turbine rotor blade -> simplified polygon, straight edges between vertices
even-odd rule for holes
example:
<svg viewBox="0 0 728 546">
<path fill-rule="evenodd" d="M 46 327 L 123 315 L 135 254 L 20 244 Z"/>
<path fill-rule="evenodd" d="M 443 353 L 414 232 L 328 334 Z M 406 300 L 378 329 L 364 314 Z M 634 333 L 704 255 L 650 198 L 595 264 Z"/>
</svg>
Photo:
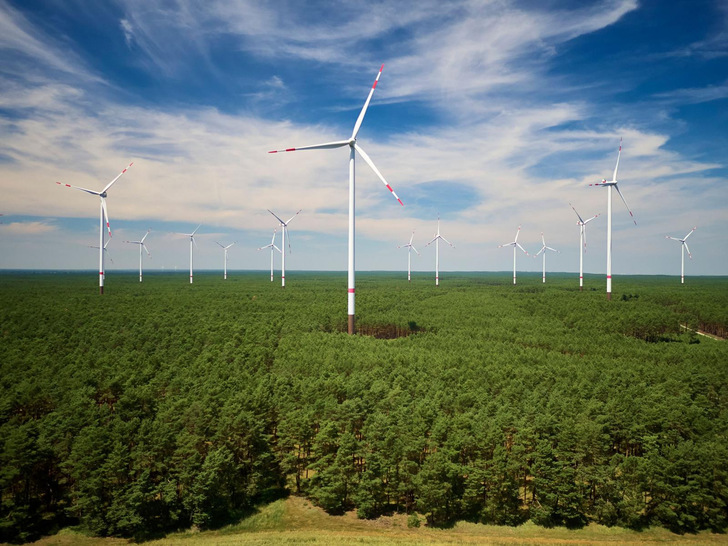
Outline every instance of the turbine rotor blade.
<svg viewBox="0 0 728 546">
<path fill-rule="evenodd" d="M 128 166 L 121 171 L 112 181 L 107 184 L 101 192 L 101 193 L 105 193 L 122 175 L 126 173 L 129 168 L 133 165 L 133 161 Z"/>
<path fill-rule="evenodd" d="M 102 197 L 101 200 L 102 207 L 103 211 L 103 214 L 106 224 L 109 235 L 109 237 L 112 237 L 108 215 L 107 207 L 106 203 L 106 199 Z"/>
<path fill-rule="evenodd" d="M 617 161 L 615 167 L 612 181 L 616 182 L 617 180 L 617 173 L 621 154 L 622 142 L 622 138 L 620 138 L 620 142 Z"/>
<path fill-rule="evenodd" d="M 697 226 L 696 226 L 684 237 L 683 241 L 687 240 L 687 239 L 697 228 Z"/>
<path fill-rule="evenodd" d="M 303 209 L 299 209 L 299 211 L 298 211 L 286 222 L 285 223 L 287 226 L 302 210 Z"/>
<path fill-rule="evenodd" d="M 452 247 L 454 248 L 454 245 L 448 241 L 448 240 L 441 236 L 440 237 L 441 239 Z"/>
<path fill-rule="evenodd" d="M 95 195 L 101 195 L 101 192 L 98 192 L 84 188 L 64 183 L 58 182 L 57 180 L 56 184 L 86 192 Z"/>
<path fill-rule="evenodd" d="M 345 146 L 350 144 L 350 140 L 342 140 L 340 141 L 336 141 L 325 143 L 294 148 L 290 148 L 281 150 L 276 150 L 270 151 L 267 153 L 273 153 L 288 152 L 308 150 L 317 149 L 331 149 Z"/>
<path fill-rule="evenodd" d="M 688 246 L 687 243 L 683 242 L 684 246 L 685 246 L 687 251 L 688 251 L 689 257 L 691 260 L 692 258 L 692 256 Z"/>
<path fill-rule="evenodd" d="M 619 186 L 615 184 L 614 186 L 621 198 L 632 218 L 635 225 L 637 225 L 636 221 L 632 212 L 629 208 L 621 192 L 618 187 Z"/>
<path fill-rule="evenodd" d="M 405 206 L 399 197 L 398 197 L 396 193 L 376 167 L 372 161 L 369 157 L 359 145 L 355 143 L 354 146 L 361 156 L 365 161 L 371 168 L 380 179 L 387 188 L 402 206 Z"/>
<path fill-rule="evenodd" d="M 516 246 L 522 250 L 526 255 L 530 255 L 529 254 L 520 244 L 516 243 L 515 242 L 515 246 Z"/>
<path fill-rule="evenodd" d="M 285 226 L 285 222 L 279 217 L 269 209 L 267 209 L 269 213 L 273 215 L 280 223 L 283 226 Z"/>
<path fill-rule="evenodd" d="M 569 203 L 569 204 L 576 214 L 579 219 L 579 221 L 583 224 L 585 223 L 579 214 L 571 203 Z"/>
<path fill-rule="evenodd" d="M 382 64 L 367 98 L 363 107 L 358 117 L 353 130 L 352 134 L 351 139 L 356 139 L 358 133 L 369 105 L 371 99 L 380 77 L 383 70 L 383 64 Z"/>
<path fill-rule="evenodd" d="M 142 248 L 145 250 L 149 257 L 151 257 L 151 254 L 147 248 L 142 242 L 141 244 Z"/>
</svg>

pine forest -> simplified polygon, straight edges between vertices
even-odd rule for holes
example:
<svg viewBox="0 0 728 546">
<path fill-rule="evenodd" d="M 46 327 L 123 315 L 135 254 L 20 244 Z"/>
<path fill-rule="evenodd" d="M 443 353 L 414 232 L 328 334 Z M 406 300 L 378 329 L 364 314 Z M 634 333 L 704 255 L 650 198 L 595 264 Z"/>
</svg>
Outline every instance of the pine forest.
<svg viewBox="0 0 728 546">
<path fill-rule="evenodd" d="M 360 273 L 357 279 L 357 336 L 346 335 L 345 273 L 291 272 L 284 290 L 264 272 L 199 273 L 191 286 L 183 274 L 148 273 L 141 285 L 135 273 L 113 273 L 102 298 L 89 273 L 0 274 L 0 541 L 25 543 L 74 524 L 94 535 L 142 539 L 192 527 L 208 529 L 245 518 L 252 507 L 289 495 L 301 496 L 333 515 L 354 510 L 360 519 L 405 512 L 435 528 L 464 520 L 486 524 L 582 527 L 592 522 L 635 529 L 658 525 L 677 533 L 726 530 L 728 514 L 728 347 L 724 339 L 728 329 L 728 278 L 691 277 L 683 287 L 675 277 L 615 277 L 613 301 L 606 301 L 602 276 L 587 276 L 583 293 L 574 275 L 552 274 L 544 285 L 539 274 L 523 274 L 513 287 L 509 274 L 445 273 L 438 288 L 430 274 L 415 273 L 411 283 L 400 273 Z"/>
</svg>

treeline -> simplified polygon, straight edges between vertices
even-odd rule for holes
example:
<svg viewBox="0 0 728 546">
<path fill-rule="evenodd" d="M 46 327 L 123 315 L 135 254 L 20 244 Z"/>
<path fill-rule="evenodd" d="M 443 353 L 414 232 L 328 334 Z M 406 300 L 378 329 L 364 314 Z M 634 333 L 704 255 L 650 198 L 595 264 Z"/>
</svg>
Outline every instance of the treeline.
<svg viewBox="0 0 728 546">
<path fill-rule="evenodd" d="M 145 538 L 192 526 L 210 528 L 244 517 L 256 504 L 290 492 L 304 495 L 332 514 L 354 509 L 360 517 L 370 518 L 395 511 L 421 514 L 433 526 L 461 520 L 514 525 L 529 519 L 540 525 L 580 526 L 592 522 L 636 528 L 658 524 L 679 532 L 724 531 L 728 514 L 728 346 L 681 330 L 679 325 L 707 319 L 726 328 L 728 308 L 726 279 L 692 279 L 689 289 L 660 278 L 616 279 L 616 300 L 606 303 L 602 289 L 579 293 L 573 279 L 551 277 L 547 286 L 526 275 L 517 288 L 492 275 L 446 276 L 439 288 L 416 276 L 412 285 L 394 275 L 361 275 L 358 285 L 361 330 L 410 335 L 394 339 L 345 335 L 345 276 L 294 274 L 285 290 L 253 275 L 230 276 L 227 282 L 202 274 L 193 287 L 172 275 L 149 276 L 141 286 L 133 276 L 110 279 L 103 299 L 84 276 L 3 276 L 0 285 L 0 438 L 0 541 L 28 541 L 67 525 L 81 525 L 96 534 Z"/>
</svg>

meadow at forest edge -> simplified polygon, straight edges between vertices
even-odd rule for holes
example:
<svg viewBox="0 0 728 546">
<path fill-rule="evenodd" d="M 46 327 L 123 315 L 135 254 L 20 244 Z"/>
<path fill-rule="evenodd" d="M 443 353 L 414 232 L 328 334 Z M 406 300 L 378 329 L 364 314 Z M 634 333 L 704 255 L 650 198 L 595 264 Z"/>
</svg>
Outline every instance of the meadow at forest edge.
<svg viewBox="0 0 728 546">
<path fill-rule="evenodd" d="M 447 274 L 437 290 L 429 276 L 416 275 L 410 286 L 400 274 L 361 274 L 357 285 L 359 326 L 363 331 L 393 328 L 415 334 L 391 340 L 345 335 L 344 274 L 292 274 L 285 291 L 262 274 L 232 274 L 225 283 L 217 274 L 200 274 L 191 287 L 182 275 L 150 274 L 141 285 L 133 274 L 109 277 L 107 296 L 99 297 L 89 274 L 2 275 L 2 302 L 0 441 L 2 445 L 2 540 L 28 540 L 63 525 L 79 523 L 95 534 L 144 537 L 190 527 L 215 527 L 245 515 L 253 504 L 290 489 L 334 514 L 353 508 L 365 519 L 393 512 L 421 513 L 431 525 L 443 526 L 459 519 L 513 525 L 529 519 L 539 525 L 580 527 L 589 521 L 638 528 L 657 523 L 677 532 L 725 529 L 728 456 L 726 444 L 726 345 L 681 330 L 680 323 L 725 334 L 728 286 L 725 278 L 690 278 L 684 287 L 673 277 L 625 277 L 615 279 L 615 301 L 605 302 L 602 279 L 586 278 L 587 291 L 579 294 L 574 277 L 553 275 L 544 287 L 536 275 L 523 276 L 514 288 L 506 274 Z"/>
</svg>

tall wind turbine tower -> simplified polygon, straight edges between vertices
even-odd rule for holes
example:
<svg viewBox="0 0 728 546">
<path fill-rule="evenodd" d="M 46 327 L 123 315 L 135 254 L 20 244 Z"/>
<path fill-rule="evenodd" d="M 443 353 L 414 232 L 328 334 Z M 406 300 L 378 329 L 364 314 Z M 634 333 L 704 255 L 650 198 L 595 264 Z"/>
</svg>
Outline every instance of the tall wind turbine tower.
<svg viewBox="0 0 728 546">
<path fill-rule="evenodd" d="M 541 249 L 534 255 L 534 259 L 540 254 L 542 254 L 542 283 L 546 283 L 546 268 L 545 264 L 546 258 L 546 250 L 552 251 L 558 253 L 559 251 L 553 248 L 546 245 L 544 235 L 542 231 L 542 241 L 543 245 Z"/>
<path fill-rule="evenodd" d="M 198 225 L 198 226 L 192 233 L 183 235 L 190 237 L 190 273 L 189 277 L 190 281 L 190 284 L 193 284 L 193 244 L 196 248 L 196 242 L 194 236 L 201 226 L 202 225 Z"/>
<path fill-rule="evenodd" d="M 268 212 L 274 216 L 279 222 L 282 228 L 282 250 L 280 250 L 282 257 L 282 280 L 281 285 L 284 289 L 285 285 L 285 255 L 286 235 L 288 224 L 300 213 L 302 209 L 295 213 L 288 221 L 284 221 L 274 213 L 268 209 Z M 289 252 L 290 250 L 290 235 L 289 237 Z"/>
<path fill-rule="evenodd" d="M 607 281 L 606 285 L 607 299 L 611 301 L 612 287 L 612 186 L 616 189 L 619 195 L 633 220 L 634 224 L 637 225 L 632 212 L 629 208 L 617 184 L 617 173 L 621 154 L 622 142 L 620 138 L 620 142 L 617 161 L 615 167 L 612 180 L 608 182 L 605 178 L 599 183 L 590 184 L 590 186 L 606 186 L 608 190 L 607 201 Z"/>
<path fill-rule="evenodd" d="M 77 189 L 93 195 L 99 196 L 100 200 L 99 235 L 99 292 L 102 296 L 104 292 L 104 282 L 105 278 L 104 265 L 104 250 L 105 246 L 104 239 L 104 218 L 106 221 L 106 227 L 111 238 L 111 233 L 106 203 L 107 192 L 111 187 L 134 163 L 132 162 L 99 192 L 92 190 L 67 184 L 56 182 L 59 185 L 63 185 L 69 188 Z"/>
<path fill-rule="evenodd" d="M 580 258 L 579 281 L 580 291 L 583 291 L 583 254 L 586 250 L 586 224 L 599 216 L 598 214 L 584 221 L 582 218 L 573 206 L 569 203 L 572 208 L 576 214 L 578 218 L 577 224 L 580 228 Z"/>
<path fill-rule="evenodd" d="M 398 248 L 408 248 L 408 282 L 412 281 L 411 280 L 411 251 L 414 250 L 419 256 L 420 254 L 412 244 L 414 235 L 414 231 L 413 230 L 411 238 L 408 244 L 398 246 Z"/>
<path fill-rule="evenodd" d="M 441 236 L 440 231 L 440 219 L 438 214 L 437 231 L 433 239 L 424 246 L 428 246 L 435 241 L 436 255 L 436 277 L 435 275 L 436 286 L 439 286 L 439 241 L 442 240 L 454 248 L 454 245 L 448 241 L 448 240 Z"/>
<path fill-rule="evenodd" d="M 229 245 L 225 246 L 220 243 L 216 241 L 216 245 L 217 243 L 224 251 L 224 280 L 228 279 L 227 278 L 227 262 L 228 252 L 229 248 L 236 244 L 236 242 L 234 242 Z"/>
<path fill-rule="evenodd" d="M 282 253 L 281 249 L 278 248 L 275 244 L 275 238 L 277 230 L 274 229 L 272 238 L 271 243 L 263 247 L 258 248 L 259 251 L 267 248 L 271 248 L 270 265 L 270 281 L 273 282 L 274 278 L 274 250 L 279 251 L 277 252 Z"/>
<path fill-rule="evenodd" d="M 362 148 L 357 143 L 357 136 L 371 99 L 383 69 L 382 65 L 356 122 L 352 133 L 349 139 L 314 145 L 272 151 L 268 153 L 288 152 L 304 150 L 337 148 L 346 146 L 350 147 L 349 154 L 349 214 L 348 247 L 348 332 L 351 335 L 355 333 L 355 156 L 357 152 L 385 185 L 401 205 L 404 205 L 391 187 Z"/>
<path fill-rule="evenodd" d="M 148 256 L 152 256 L 144 243 L 144 242 L 149 233 L 150 233 L 151 229 L 149 229 L 142 238 L 141 240 L 137 241 L 125 241 L 125 243 L 134 244 L 139 245 L 139 282 L 142 282 L 143 275 L 142 268 L 142 250 L 146 251 Z"/>
<path fill-rule="evenodd" d="M 513 246 L 513 284 L 516 285 L 516 249 L 518 248 L 524 252 L 528 256 L 529 254 L 517 241 L 521 229 L 521 225 L 519 225 L 513 242 L 503 244 L 498 246 L 498 248 L 501 248 L 509 246 Z"/>
<path fill-rule="evenodd" d="M 666 238 L 681 242 L 681 284 L 684 284 L 684 260 L 685 250 L 687 250 L 690 259 L 693 259 L 686 241 L 687 239 L 698 227 L 694 227 L 685 237 L 681 239 L 669 236 L 666 236 Z"/>
</svg>

